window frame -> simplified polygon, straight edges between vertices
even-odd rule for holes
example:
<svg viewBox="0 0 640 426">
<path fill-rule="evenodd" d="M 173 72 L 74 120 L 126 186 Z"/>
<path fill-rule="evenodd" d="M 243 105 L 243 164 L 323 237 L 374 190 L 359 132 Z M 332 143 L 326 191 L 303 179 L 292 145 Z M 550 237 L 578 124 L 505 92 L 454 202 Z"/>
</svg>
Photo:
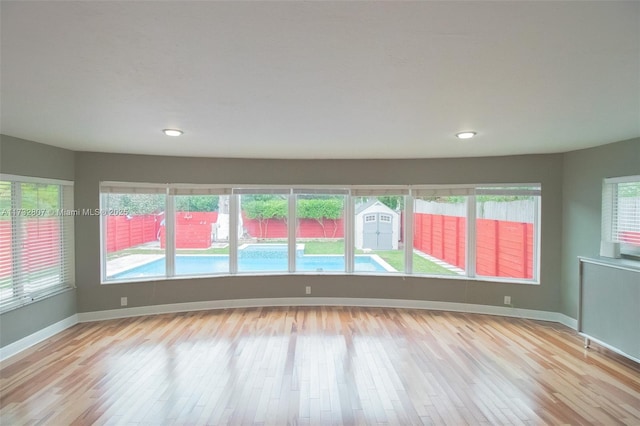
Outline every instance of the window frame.
<svg viewBox="0 0 640 426">
<path fill-rule="evenodd" d="M 171 279 L 175 277 L 174 270 L 175 242 L 174 229 L 173 225 L 169 226 L 168 224 L 174 221 L 174 212 L 169 209 L 169 195 L 170 186 L 161 184 L 139 183 L 105 181 L 100 183 L 99 201 L 100 205 L 98 210 L 100 227 L 100 280 L 101 284 L 115 284 L 119 283 L 153 281 Z M 164 254 L 165 258 L 165 274 L 151 277 L 144 277 L 133 280 L 125 278 L 123 279 L 108 279 L 107 274 L 107 245 L 106 232 L 108 231 L 107 222 L 109 215 L 109 209 L 103 205 L 104 195 L 113 194 L 165 194 L 165 201 L 166 245 Z"/>
<path fill-rule="evenodd" d="M 468 245 L 470 241 L 475 241 L 475 232 L 469 230 L 469 226 L 475 226 L 475 224 L 471 225 L 467 223 L 469 217 L 475 215 L 475 206 L 469 210 L 471 188 L 465 187 L 457 188 L 436 186 L 436 187 L 419 188 L 412 190 L 411 201 L 406 205 L 411 207 L 411 220 L 406 220 L 405 227 L 409 233 L 409 225 L 411 226 L 410 237 L 408 234 L 405 238 L 411 238 L 411 244 L 407 243 L 407 259 L 413 260 L 413 250 L 415 249 L 414 230 L 416 211 L 416 201 L 429 197 L 465 196 L 464 216 L 456 216 L 465 218 L 465 233 L 464 237 L 465 245 L 465 255 L 464 274 L 452 275 L 454 274 L 438 274 L 418 273 L 412 269 L 412 273 L 417 276 L 422 276 L 429 277 L 434 276 L 454 279 L 462 277 L 465 278 L 473 278 L 469 273 L 470 255 L 475 259 L 475 253 L 469 253 Z M 475 265 L 475 260 L 471 264 Z"/>
<path fill-rule="evenodd" d="M 234 260 L 230 258 L 230 262 L 236 262 L 230 266 L 230 270 L 234 271 L 233 273 L 239 275 L 274 275 L 289 274 L 295 272 L 295 226 L 291 225 L 295 218 L 295 198 L 291 188 L 287 186 L 252 186 L 250 187 L 237 187 L 232 189 L 231 196 L 236 200 L 233 204 L 233 209 L 230 208 L 230 214 L 236 221 L 234 229 L 235 245 L 231 245 L 231 237 L 230 240 L 230 253 L 232 250 L 235 254 Z M 238 219 L 242 213 L 242 204 L 241 197 L 244 195 L 263 195 L 286 196 L 286 233 L 287 255 L 287 263 L 286 270 L 272 271 L 241 271 L 239 268 L 239 250 L 240 248 L 238 238 Z M 292 234 L 294 242 L 292 243 Z"/>
<path fill-rule="evenodd" d="M 349 221 L 344 225 L 349 227 L 344 233 L 350 237 L 350 241 L 346 241 L 349 252 L 344 255 L 348 255 L 347 262 L 349 266 L 347 270 L 349 274 L 364 275 L 407 276 L 411 275 L 412 261 L 412 252 L 409 248 L 413 241 L 407 239 L 412 237 L 411 225 L 407 219 L 407 211 L 411 211 L 413 201 L 411 197 L 412 185 L 348 185 L 349 193 L 347 197 L 348 201 L 349 211 L 344 211 Z M 356 244 L 358 239 L 356 236 L 356 199 L 359 197 L 385 197 L 383 196 L 402 197 L 403 201 L 403 205 L 401 209 L 405 216 L 404 225 L 401 229 L 398 235 L 404 245 L 404 254 L 403 252 L 404 267 L 403 271 L 393 271 L 393 273 L 369 272 L 355 270 L 355 258 Z M 366 222 L 364 216 L 361 223 L 372 223 Z M 400 214 L 398 220 L 401 220 L 402 213 Z M 393 219 L 391 223 L 393 225 Z"/>
<path fill-rule="evenodd" d="M 305 244 L 304 237 L 298 235 L 298 231 L 301 231 L 300 224 L 301 219 L 310 220 L 307 218 L 301 218 L 298 214 L 303 195 L 307 197 L 311 196 L 332 197 L 340 197 L 342 205 L 341 214 L 342 212 L 342 253 L 340 254 L 344 259 L 342 271 L 328 270 L 329 271 L 308 270 L 298 269 L 297 256 L 293 254 L 290 265 L 290 272 L 295 271 L 294 273 L 315 273 L 319 272 L 331 274 L 344 273 L 348 270 L 348 261 L 346 244 L 347 238 L 346 214 L 349 202 L 349 195 L 347 190 L 343 189 L 329 189 L 319 190 L 311 188 L 294 188 L 291 195 L 291 203 L 292 210 L 290 210 L 289 215 L 293 220 L 294 225 L 291 231 L 291 238 L 295 239 L 296 255 L 298 249 L 298 245 Z M 322 217 L 323 222 L 327 217 Z M 327 239 L 326 235 L 325 237 L 319 239 Z M 339 220 L 335 218 L 331 220 Z M 312 200 L 316 198 L 309 198 Z"/>
<path fill-rule="evenodd" d="M 542 183 L 513 183 L 430 185 L 242 185 L 220 184 L 215 185 L 179 184 L 143 184 L 118 182 L 124 187 L 130 188 L 139 185 L 167 188 L 167 213 L 173 215 L 173 195 L 176 195 L 175 188 L 180 188 L 181 194 L 201 191 L 203 187 L 218 194 L 229 194 L 229 230 L 237 230 L 240 211 L 238 197 L 244 194 L 287 194 L 288 200 L 287 240 L 288 248 L 288 271 L 264 272 L 238 271 L 238 236 L 236 231 L 229 232 L 229 273 L 182 275 L 170 274 L 168 266 L 166 275 L 158 277 L 131 279 L 107 280 L 104 272 L 106 259 L 105 254 L 101 252 L 101 284 L 176 279 L 205 278 L 228 276 L 252 276 L 298 274 L 326 275 L 339 274 L 402 276 L 469 280 L 476 281 L 527 284 L 540 284 L 541 216 Z M 533 264 L 533 279 L 519 278 L 480 276 L 476 275 L 476 249 L 475 245 L 476 195 L 478 190 L 504 192 L 506 187 L 515 191 L 516 187 L 533 187 L 537 193 L 537 198 L 534 227 Z M 465 275 L 422 274 L 413 272 L 413 210 L 414 196 L 423 196 L 427 194 L 467 195 L 466 266 Z M 296 209 L 297 194 L 345 195 L 344 216 L 345 270 L 340 272 L 330 271 L 301 271 L 296 269 L 296 228 L 295 224 L 298 219 Z M 386 196 L 384 195 L 404 196 L 402 239 L 404 243 L 404 272 L 362 272 L 354 270 L 355 246 L 355 198 L 363 196 Z M 175 258 L 175 237 L 173 230 L 167 229 L 167 259 L 171 245 L 171 258 Z M 101 220 L 101 250 L 105 250 L 103 220 Z M 173 228 L 176 224 L 167 217 L 167 228 Z M 102 204 L 102 188 L 107 182 L 100 182 Z"/>
<path fill-rule="evenodd" d="M 477 250 L 473 249 L 473 278 L 480 281 L 503 282 L 513 282 L 529 284 L 539 284 L 540 282 L 541 224 L 542 184 L 492 184 L 488 185 L 476 185 L 475 193 L 470 197 L 472 198 L 474 219 L 473 227 L 474 237 L 473 244 L 476 245 L 477 229 L 476 231 L 477 211 L 477 195 L 503 195 L 507 196 L 524 195 L 531 195 L 535 197 L 533 216 L 533 246 L 532 257 L 533 255 L 532 275 L 532 279 L 520 278 L 501 277 L 482 275 L 478 275 L 476 270 Z"/>
<path fill-rule="evenodd" d="M 190 189 L 188 193 L 182 192 L 171 192 L 174 212 L 173 219 L 174 220 L 172 232 L 173 238 L 174 263 L 175 269 L 173 274 L 176 278 L 191 277 L 197 277 L 204 274 L 191 272 L 183 273 L 178 273 L 177 263 L 180 256 L 189 256 L 193 254 L 186 254 L 179 251 L 184 250 L 192 250 L 195 248 L 186 248 L 178 247 L 178 240 L 183 237 L 183 232 L 189 235 L 191 225 L 202 226 L 203 222 L 194 223 L 190 223 L 194 215 L 198 215 L 214 213 L 216 211 L 202 210 L 190 211 L 191 215 L 183 217 L 190 222 L 178 227 L 179 214 L 179 197 L 211 197 L 215 196 L 220 197 L 226 195 L 217 193 L 214 190 L 205 188 L 200 190 L 191 191 Z M 211 273 L 212 276 L 219 275 L 229 274 L 230 269 L 229 264 L 229 259 L 227 259 L 225 271 Z M 208 248 L 213 248 L 213 238 L 214 234 L 212 230 L 208 236 L 212 245 Z M 200 218 L 204 220 L 204 225 L 213 225 L 215 222 L 207 222 L 207 217 Z M 220 254 L 212 254 L 209 256 L 220 256 Z M 216 232 L 216 238 L 218 237 Z"/>
</svg>

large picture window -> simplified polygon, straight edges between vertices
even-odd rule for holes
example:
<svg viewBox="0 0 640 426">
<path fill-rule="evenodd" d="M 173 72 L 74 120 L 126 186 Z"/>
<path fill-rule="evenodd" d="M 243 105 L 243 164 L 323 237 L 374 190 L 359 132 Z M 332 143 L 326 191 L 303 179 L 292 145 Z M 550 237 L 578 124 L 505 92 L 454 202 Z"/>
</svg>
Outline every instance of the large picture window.
<svg viewBox="0 0 640 426">
<path fill-rule="evenodd" d="M 405 216 L 404 211 L 406 190 L 377 188 L 373 189 L 357 188 L 352 191 L 354 206 L 354 268 L 354 272 L 367 273 L 401 273 L 405 271 L 405 247 L 403 221 Z"/>
<path fill-rule="evenodd" d="M 77 212 L 73 208 L 73 183 L 16 176 L 0 175 L 0 311 L 25 304 L 45 295 L 74 285 L 73 236 L 73 219 Z"/>
<path fill-rule="evenodd" d="M 475 226 L 476 230 L 475 237 L 476 275 L 488 277 L 528 279 L 532 279 L 537 272 L 536 266 L 537 246 L 537 226 L 539 210 L 540 189 L 536 187 L 487 187 L 476 189 Z"/>
<path fill-rule="evenodd" d="M 166 188 L 150 186 L 114 186 L 102 186 L 100 211 L 103 230 L 103 272 L 105 280 L 131 280 L 167 276 L 166 249 L 167 210 L 166 203 Z"/>
<path fill-rule="evenodd" d="M 169 190 L 168 207 L 169 215 L 168 219 L 174 225 L 165 227 L 164 233 L 161 237 L 161 244 L 167 248 L 168 254 L 173 250 L 173 275 L 178 277 L 187 276 L 226 274 L 230 273 L 230 240 L 230 189 L 204 185 L 170 185 Z M 171 274 L 171 261 L 167 270 L 167 274 Z"/>
<path fill-rule="evenodd" d="M 225 203 L 228 197 L 215 195 L 176 195 L 175 200 L 174 227 L 175 231 L 175 275 L 194 275 L 224 273 L 229 273 L 228 210 L 219 208 L 220 198 Z M 166 245 L 166 237 L 161 240 L 162 245 Z"/>
<path fill-rule="evenodd" d="M 286 272 L 290 270 L 289 263 L 289 200 L 288 191 L 282 190 L 261 190 L 251 189 L 246 191 L 238 191 L 239 208 L 240 216 L 238 223 L 239 246 L 237 252 L 237 269 L 238 273 L 249 272 Z"/>
<path fill-rule="evenodd" d="M 265 187 L 207 187 L 184 184 L 150 185 L 103 183 L 101 187 L 103 219 L 103 282 L 229 274 L 308 273 L 407 274 L 537 283 L 539 264 L 540 185 L 484 186 L 443 186 Z"/>
<path fill-rule="evenodd" d="M 413 249 L 414 253 L 413 272 L 420 274 L 449 275 L 466 275 L 468 195 L 466 190 L 457 195 L 450 195 L 450 190 L 444 191 L 434 190 L 417 190 L 414 200 L 413 221 Z"/>
<path fill-rule="evenodd" d="M 345 213 L 346 191 L 317 191 L 301 189 L 295 191 L 296 233 L 296 252 L 295 261 L 296 271 L 307 272 L 345 272 L 346 268 L 345 247 Z"/>
</svg>

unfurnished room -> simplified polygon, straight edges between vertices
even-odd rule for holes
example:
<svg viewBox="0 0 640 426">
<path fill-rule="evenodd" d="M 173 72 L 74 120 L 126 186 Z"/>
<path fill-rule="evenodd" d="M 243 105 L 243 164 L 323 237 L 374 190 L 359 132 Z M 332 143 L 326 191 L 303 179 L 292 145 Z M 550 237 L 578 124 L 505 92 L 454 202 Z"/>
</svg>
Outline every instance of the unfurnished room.
<svg viewBox="0 0 640 426">
<path fill-rule="evenodd" d="M 640 425 L 640 1 L 34 1 L 0 0 L 0 425 Z"/>
</svg>

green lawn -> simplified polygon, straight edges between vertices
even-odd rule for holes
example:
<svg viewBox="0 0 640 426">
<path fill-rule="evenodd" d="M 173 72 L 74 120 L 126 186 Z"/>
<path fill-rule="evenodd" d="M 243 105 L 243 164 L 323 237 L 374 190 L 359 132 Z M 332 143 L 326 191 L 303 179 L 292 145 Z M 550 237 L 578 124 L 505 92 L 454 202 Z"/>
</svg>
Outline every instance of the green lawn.
<svg viewBox="0 0 640 426">
<path fill-rule="evenodd" d="M 421 257 L 414 253 L 413 256 L 413 272 L 420 274 L 447 275 L 457 275 L 456 273 L 445 268 L 427 259 Z M 390 265 L 399 271 L 404 270 L 404 251 L 400 250 L 392 250 L 390 251 L 374 251 L 370 252 L 378 255 Z"/>
<path fill-rule="evenodd" d="M 310 241 L 304 242 L 305 246 L 305 254 L 344 254 L 344 241 L 339 240 L 337 241 Z M 446 275 L 457 275 L 457 274 L 435 263 L 414 254 L 413 257 L 413 269 L 414 273 L 423 274 Z M 404 250 L 394 250 L 376 251 L 374 250 L 367 253 L 372 254 L 376 254 L 386 261 L 390 265 L 398 271 L 404 271 Z M 355 250 L 356 254 L 366 254 L 361 250 Z"/>
<path fill-rule="evenodd" d="M 304 254 L 315 254 L 313 255 L 330 254 L 334 255 L 339 254 L 344 254 L 344 240 L 339 240 L 337 241 L 306 241 L 303 243 L 305 246 Z"/>
</svg>

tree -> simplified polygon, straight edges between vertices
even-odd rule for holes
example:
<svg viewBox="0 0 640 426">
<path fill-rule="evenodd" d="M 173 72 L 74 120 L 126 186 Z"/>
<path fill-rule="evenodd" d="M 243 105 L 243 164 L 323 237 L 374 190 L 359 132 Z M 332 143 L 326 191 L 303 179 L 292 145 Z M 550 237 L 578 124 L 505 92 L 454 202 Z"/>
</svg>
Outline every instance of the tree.
<svg viewBox="0 0 640 426">
<path fill-rule="evenodd" d="M 126 210 L 129 215 L 159 214 L 165 210 L 166 206 L 164 194 L 106 194 L 106 208 L 114 210 Z"/>
<path fill-rule="evenodd" d="M 402 210 L 404 207 L 404 196 L 399 195 L 397 196 L 388 196 L 366 197 L 360 197 L 356 198 L 357 203 L 356 204 L 369 202 L 372 199 L 378 200 L 391 209 L 395 211 Z"/>
<path fill-rule="evenodd" d="M 404 197 L 402 196 L 377 196 L 378 200 L 390 208 L 395 211 L 397 211 L 404 208 Z"/>
<path fill-rule="evenodd" d="M 260 238 L 266 237 L 268 228 L 268 223 L 269 219 L 286 219 L 288 210 L 288 201 L 286 197 L 270 195 L 258 195 L 260 196 L 243 197 L 242 206 L 244 212 L 247 218 L 258 220 L 260 231 Z M 263 229 L 263 223 L 264 225 L 264 232 Z"/>
<path fill-rule="evenodd" d="M 203 212 L 210 212 L 217 211 L 219 207 L 219 196 L 204 195 L 202 196 L 182 196 L 176 197 L 176 211 Z"/>
<path fill-rule="evenodd" d="M 323 229 L 323 236 L 327 238 L 324 220 L 328 219 L 333 221 L 334 227 L 332 238 L 335 237 L 337 230 L 337 220 L 342 217 L 343 209 L 343 199 L 341 198 L 320 199 L 316 198 L 310 199 L 299 199 L 297 214 L 300 219 L 312 219 L 317 221 Z"/>
<path fill-rule="evenodd" d="M 640 182 L 628 182 L 622 183 L 617 184 L 617 189 L 619 197 L 640 197 Z"/>
<path fill-rule="evenodd" d="M 21 186 L 21 207 L 25 209 L 46 209 L 51 210 L 58 209 L 60 204 L 60 194 L 58 185 L 48 184 L 26 183 L 19 183 Z"/>
</svg>

